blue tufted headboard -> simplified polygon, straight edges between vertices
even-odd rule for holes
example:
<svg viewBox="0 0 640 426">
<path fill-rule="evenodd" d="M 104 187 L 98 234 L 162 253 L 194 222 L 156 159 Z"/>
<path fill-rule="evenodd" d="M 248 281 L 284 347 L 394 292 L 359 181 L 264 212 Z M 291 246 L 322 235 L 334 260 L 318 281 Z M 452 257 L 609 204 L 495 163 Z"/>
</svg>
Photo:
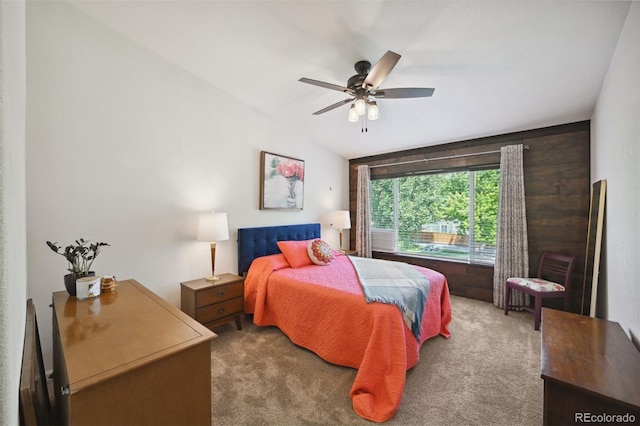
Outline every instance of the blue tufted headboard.
<svg viewBox="0 0 640 426">
<path fill-rule="evenodd" d="M 296 240 L 306 240 L 321 237 L 321 228 L 319 223 L 306 224 L 245 228 L 238 229 L 238 274 L 242 276 L 247 272 L 252 261 L 257 257 L 281 253 L 277 245 L 277 241 Z"/>
</svg>

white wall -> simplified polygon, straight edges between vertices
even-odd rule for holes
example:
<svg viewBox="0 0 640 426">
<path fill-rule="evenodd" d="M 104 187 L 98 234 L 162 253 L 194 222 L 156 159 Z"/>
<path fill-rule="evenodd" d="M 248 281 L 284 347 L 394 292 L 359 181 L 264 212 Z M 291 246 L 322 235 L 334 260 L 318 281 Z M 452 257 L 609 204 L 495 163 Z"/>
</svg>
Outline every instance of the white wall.
<svg viewBox="0 0 640 426">
<path fill-rule="evenodd" d="M 605 299 L 605 318 L 619 322 L 637 345 L 640 341 L 640 244 L 640 34 L 640 3 L 634 1 L 631 6 L 611 64 L 596 105 L 592 121 L 591 174 L 593 182 L 603 179 L 607 179 L 605 241 L 605 263 L 600 280 L 605 283 L 605 293 L 599 296 Z"/>
<path fill-rule="evenodd" d="M 0 425 L 18 424 L 18 391 L 25 322 L 27 283 L 26 232 L 25 150 L 25 6 L 23 1 L 2 2 L 0 4 L 0 205 Z"/>
<path fill-rule="evenodd" d="M 329 227 L 329 211 L 348 207 L 348 161 L 307 141 L 305 135 L 291 134 L 274 126 L 267 115 L 254 109 L 143 48 L 68 5 L 49 2 L 27 2 L 27 204 L 29 289 L 43 318 L 47 318 L 51 292 L 64 290 L 65 260 L 46 248 L 47 239 L 66 245 L 79 237 L 110 243 L 93 265 L 98 275 L 115 274 L 118 279 L 134 278 L 173 304 L 179 306 L 179 282 L 210 275 L 210 245 L 195 241 L 197 214 L 213 209 L 228 213 L 231 240 L 217 244 L 216 272 L 237 272 L 236 228 L 321 221 L 325 240 L 337 248 L 339 233 Z M 306 160 L 304 211 L 259 211 L 259 154 L 261 149 Z M 50 360 L 51 320 L 40 326 L 46 360 Z"/>
</svg>

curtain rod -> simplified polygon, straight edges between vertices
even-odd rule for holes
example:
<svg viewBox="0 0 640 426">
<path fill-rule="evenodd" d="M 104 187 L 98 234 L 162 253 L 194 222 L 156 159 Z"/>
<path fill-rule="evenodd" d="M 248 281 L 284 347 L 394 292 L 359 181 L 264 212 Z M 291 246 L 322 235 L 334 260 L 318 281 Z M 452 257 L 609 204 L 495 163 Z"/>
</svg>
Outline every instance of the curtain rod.
<svg viewBox="0 0 640 426">
<path fill-rule="evenodd" d="M 414 160 L 402 162 L 391 163 L 376 165 L 369 166 L 369 168 L 373 168 L 393 166 L 424 162 L 427 163 L 430 161 L 435 161 L 439 160 L 460 158 L 465 157 L 482 155 L 489 154 L 500 153 L 500 150 L 489 151 L 476 153 L 462 154 L 441 157 L 431 158 L 419 160 Z M 530 149 L 527 144 L 522 147 L 526 150 Z"/>
</svg>

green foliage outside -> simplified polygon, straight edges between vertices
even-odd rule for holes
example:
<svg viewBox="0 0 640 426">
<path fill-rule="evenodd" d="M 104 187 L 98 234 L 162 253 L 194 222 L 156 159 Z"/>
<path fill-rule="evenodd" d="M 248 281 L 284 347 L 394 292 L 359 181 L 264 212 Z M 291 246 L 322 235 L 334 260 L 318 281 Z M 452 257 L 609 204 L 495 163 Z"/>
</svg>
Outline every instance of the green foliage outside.
<svg viewBox="0 0 640 426">
<path fill-rule="evenodd" d="M 495 246 L 497 235 L 497 223 L 499 192 L 499 170 L 493 170 L 475 172 L 476 183 L 475 184 L 475 210 L 474 214 L 475 228 L 475 241 L 477 243 Z"/>
<path fill-rule="evenodd" d="M 495 246 L 497 224 L 499 169 L 469 172 L 465 171 L 404 177 L 393 179 L 376 180 L 371 182 L 372 227 L 380 229 L 393 229 L 394 219 L 394 185 L 397 180 L 398 192 L 398 218 L 399 252 L 421 251 L 416 236 L 427 224 L 450 223 L 458 224 L 458 235 L 469 235 L 470 176 L 474 177 L 474 194 L 475 202 L 474 217 L 474 241 L 476 245 Z"/>
</svg>

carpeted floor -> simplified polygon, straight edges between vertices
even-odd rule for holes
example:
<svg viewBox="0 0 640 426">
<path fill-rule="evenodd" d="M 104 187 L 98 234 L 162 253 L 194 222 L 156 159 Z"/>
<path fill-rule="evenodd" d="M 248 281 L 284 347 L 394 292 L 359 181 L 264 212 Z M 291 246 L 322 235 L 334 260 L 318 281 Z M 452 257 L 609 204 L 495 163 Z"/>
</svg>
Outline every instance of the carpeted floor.
<svg viewBox="0 0 640 426">
<path fill-rule="evenodd" d="M 438 336 L 429 340 L 422 346 L 420 363 L 408 371 L 403 400 L 394 418 L 386 423 L 392 425 L 538 425 L 542 423 L 542 381 L 540 377 L 540 333 L 533 330 L 533 315 L 515 311 L 504 317 L 503 311 L 486 302 L 452 296 L 452 335 L 449 340 Z M 212 420 L 215 425 L 314 425 L 372 424 L 354 413 L 348 393 L 355 377 L 355 370 L 327 363 L 312 352 L 294 345 L 281 331 L 274 327 L 256 327 L 247 315 L 243 322 L 243 331 L 236 331 L 234 323 L 215 329 L 219 336 L 212 343 Z"/>
</svg>

